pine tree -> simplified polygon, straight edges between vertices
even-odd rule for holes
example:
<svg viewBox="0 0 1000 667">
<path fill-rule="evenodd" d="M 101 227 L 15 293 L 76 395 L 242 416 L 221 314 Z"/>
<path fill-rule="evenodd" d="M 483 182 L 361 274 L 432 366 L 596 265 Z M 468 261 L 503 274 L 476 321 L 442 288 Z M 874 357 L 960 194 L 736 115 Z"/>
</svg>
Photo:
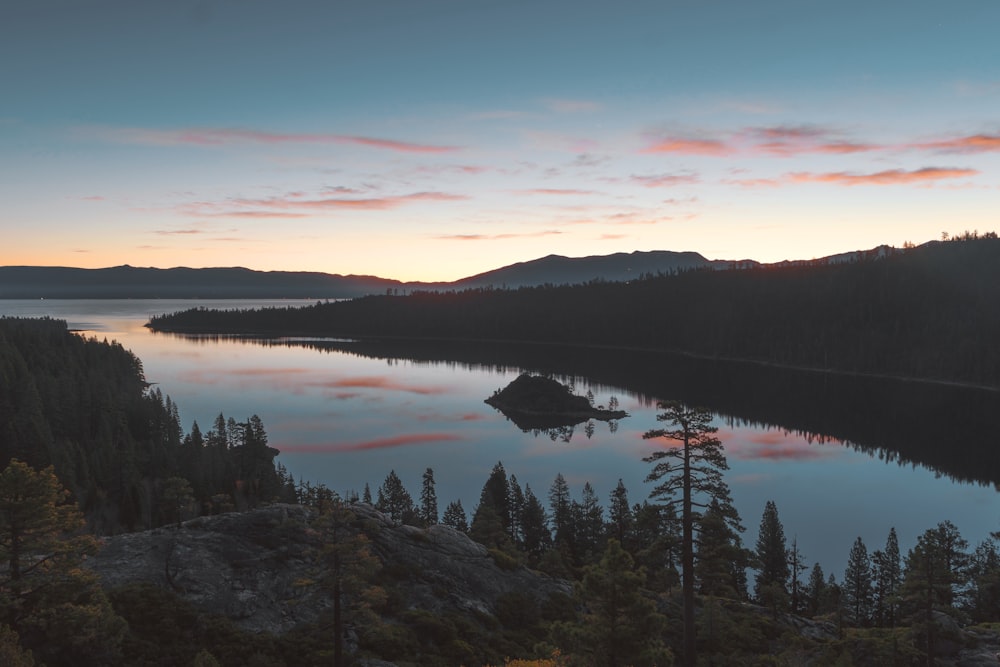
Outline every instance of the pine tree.
<svg viewBox="0 0 1000 667">
<path fill-rule="evenodd" d="M 744 548 L 739 534 L 730 527 L 717 503 L 713 502 L 705 512 L 702 518 L 697 544 L 695 571 L 698 592 L 702 595 L 737 600 L 746 599 L 746 581 L 745 570 L 750 564 L 751 552 Z"/>
<path fill-rule="evenodd" d="M 442 523 L 464 533 L 469 533 L 469 528 L 466 513 L 460 500 L 449 502 L 442 517 Z"/>
<path fill-rule="evenodd" d="M 554 543 L 556 547 L 563 550 L 572 551 L 575 540 L 575 532 L 569 486 L 561 473 L 557 474 L 549 490 L 548 496 Z"/>
<path fill-rule="evenodd" d="M 579 517 L 577 522 L 578 550 L 582 558 L 588 559 L 595 558 L 602 550 L 602 541 L 604 527 L 603 510 L 596 493 L 590 483 L 586 482 L 583 488 L 579 510 Z"/>
<path fill-rule="evenodd" d="M 813 617 L 820 613 L 825 595 L 826 583 L 822 568 L 817 561 L 811 570 L 806 587 L 806 613 L 808 617 Z"/>
<path fill-rule="evenodd" d="M 544 507 L 528 485 L 526 485 L 524 495 L 524 504 L 521 514 L 520 522 L 522 535 L 522 547 L 533 564 L 537 564 L 541 556 L 551 545 L 551 534 L 547 526 L 547 519 Z"/>
<path fill-rule="evenodd" d="M 635 571 L 633 561 L 616 540 L 610 540 L 599 564 L 588 566 L 582 580 L 576 585 L 576 594 L 584 611 L 581 623 L 556 623 L 552 632 L 565 652 L 582 660 L 584 664 L 605 667 L 623 667 L 627 665 L 671 664 L 671 655 L 660 639 L 667 619 L 657 612 L 654 600 L 642 593 L 643 573 Z"/>
<path fill-rule="evenodd" d="M 371 625 L 378 620 L 370 608 L 379 604 L 386 598 L 384 592 L 372 583 L 375 575 L 380 567 L 380 562 L 370 551 L 368 538 L 357 529 L 358 517 L 341 502 L 335 501 L 323 507 L 312 525 L 322 534 L 321 545 L 316 553 L 317 573 L 320 584 L 330 593 L 332 604 L 332 631 L 333 647 L 332 666 L 339 667 L 348 664 L 343 655 L 347 628 L 351 625 Z"/>
<path fill-rule="evenodd" d="M 789 598 L 791 612 L 797 614 L 801 612 L 804 602 L 804 597 L 800 574 L 807 569 L 804 558 L 798 547 L 797 542 L 797 537 L 793 538 L 791 547 L 787 553 L 788 563 L 790 571 Z"/>
<path fill-rule="evenodd" d="M 377 495 L 376 509 L 386 514 L 394 523 L 399 524 L 406 522 L 414 513 L 414 504 L 411 496 L 404 486 L 394 470 L 391 470 L 378 490 Z"/>
<path fill-rule="evenodd" d="M 509 478 L 508 483 L 508 502 L 510 514 L 510 535 L 516 545 L 521 545 L 523 541 L 523 534 L 522 517 L 526 500 L 524 493 L 515 475 L 511 474 Z"/>
<path fill-rule="evenodd" d="M 872 609 L 872 570 L 871 561 L 862 539 L 858 537 L 851 549 L 842 587 L 844 608 L 849 622 L 856 626 L 867 626 L 870 620 Z"/>
<path fill-rule="evenodd" d="M 633 517 L 626 489 L 620 477 L 617 485 L 611 494 L 608 512 L 609 516 L 608 533 L 613 537 L 618 540 L 620 544 L 627 545 L 630 540 L 633 521 Z"/>
<path fill-rule="evenodd" d="M 872 555 L 872 560 L 874 596 L 874 622 L 878 625 L 884 627 L 895 627 L 898 613 L 898 593 L 902 578 L 901 558 L 896 533 L 894 527 L 890 530 L 884 550 L 876 550 Z"/>
<path fill-rule="evenodd" d="M 756 558 L 758 571 L 754 587 L 754 596 L 761 604 L 776 609 L 784 609 L 788 599 L 787 583 L 790 573 L 786 550 L 786 543 L 783 527 L 778 516 L 776 504 L 768 499 L 761 519 L 756 546 Z"/>
<path fill-rule="evenodd" d="M 438 523 L 438 511 L 433 470 L 428 467 L 423 474 L 420 500 L 421 504 L 419 514 L 421 519 L 425 525 L 433 525 Z"/>
<path fill-rule="evenodd" d="M 736 510 L 732 507 L 728 487 L 722 479 L 722 472 L 728 469 L 721 441 L 714 435 L 718 429 L 711 425 L 711 412 L 697 409 L 687 409 L 677 403 L 661 403 L 657 406 L 665 412 L 657 415 L 657 421 L 668 421 L 673 428 L 649 430 L 643 435 L 645 439 L 664 438 L 681 442 L 682 446 L 658 450 L 643 460 L 654 463 L 653 469 L 646 478 L 646 482 L 658 482 L 649 497 L 665 500 L 669 504 L 681 504 L 682 548 L 681 560 L 682 574 L 684 663 L 690 667 L 697 663 L 696 654 L 694 555 L 694 536 L 700 520 L 700 511 L 715 500 L 727 522 L 736 530 L 742 530 Z"/>
<path fill-rule="evenodd" d="M 52 467 L 38 472 L 15 458 L 0 475 L 0 561 L 7 566 L 0 575 L 0 625 L 7 624 L 20 636 L 21 643 L 47 664 L 111 665 L 119 658 L 119 648 L 127 627 L 125 622 L 114 613 L 94 574 L 82 567 L 83 560 L 98 549 L 94 537 L 77 534 L 83 525 L 82 515 L 58 480 Z"/>
<path fill-rule="evenodd" d="M 987 539 L 979 544 L 972 553 L 969 563 L 968 576 L 970 583 L 968 594 L 968 611 L 973 623 L 979 623 L 1000 620 L 1000 555 L 998 551 L 996 542 L 992 539 Z"/>
</svg>

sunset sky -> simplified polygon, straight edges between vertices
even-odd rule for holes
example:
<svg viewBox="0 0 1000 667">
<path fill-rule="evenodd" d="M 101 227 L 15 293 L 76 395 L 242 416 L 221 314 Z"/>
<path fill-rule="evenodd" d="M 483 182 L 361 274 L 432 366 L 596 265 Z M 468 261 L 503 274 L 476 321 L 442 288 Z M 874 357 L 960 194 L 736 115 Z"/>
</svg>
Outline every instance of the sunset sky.
<svg viewBox="0 0 1000 667">
<path fill-rule="evenodd" d="M 23 0 L 0 3 L 0 265 L 249 267 L 264 270 L 307 270 L 413 280 L 450 280 L 550 254 L 579 256 L 638 250 L 693 250 L 711 259 L 805 259 L 882 244 L 918 243 L 967 230 L 1000 230 L 1000 1 L 657 1 L 652 2 L 371 0 Z"/>
</svg>

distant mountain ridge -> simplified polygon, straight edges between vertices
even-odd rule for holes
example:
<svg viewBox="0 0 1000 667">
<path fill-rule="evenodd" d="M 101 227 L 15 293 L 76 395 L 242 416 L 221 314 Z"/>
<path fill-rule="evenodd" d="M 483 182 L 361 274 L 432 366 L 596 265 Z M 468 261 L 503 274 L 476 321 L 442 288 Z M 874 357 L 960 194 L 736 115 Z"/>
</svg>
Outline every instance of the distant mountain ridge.
<svg viewBox="0 0 1000 667">
<path fill-rule="evenodd" d="M 313 299 L 350 298 L 393 291 L 470 289 L 475 288 L 517 288 L 526 286 L 583 284 L 593 281 L 626 282 L 645 276 L 700 269 L 729 270 L 762 266 L 755 260 L 709 260 L 697 252 L 653 251 L 636 251 L 574 258 L 552 255 L 503 267 L 451 282 L 408 282 L 365 275 L 344 275 L 315 272 L 259 271 L 241 267 L 197 268 L 177 267 L 168 269 L 136 267 L 126 265 L 97 269 L 61 267 L 11 266 L 0 267 L 0 299 L 83 298 L 305 298 Z M 873 250 L 844 253 L 826 258 L 785 262 L 781 264 L 826 264 L 853 261 L 863 256 L 891 254 L 892 248 L 881 246 Z"/>
<path fill-rule="evenodd" d="M 123 266 L 98 269 L 18 266 L 0 267 L 0 299 L 77 298 L 347 298 L 380 292 L 403 285 L 400 281 L 368 276 L 342 275 L 313 272 L 257 271 L 241 267 L 225 268 L 193 268 L 181 267 L 166 269 Z"/>
</svg>

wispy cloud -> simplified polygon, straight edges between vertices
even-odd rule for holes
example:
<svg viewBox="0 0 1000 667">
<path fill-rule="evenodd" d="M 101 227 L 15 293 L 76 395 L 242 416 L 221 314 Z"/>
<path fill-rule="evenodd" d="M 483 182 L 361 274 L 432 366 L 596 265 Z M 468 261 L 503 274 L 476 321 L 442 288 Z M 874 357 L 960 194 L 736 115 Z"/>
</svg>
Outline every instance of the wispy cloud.
<svg viewBox="0 0 1000 667">
<path fill-rule="evenodd" d="M 921 183 L 932 183 L 937 180 L 975 176 L 980 172 L 974 169 L 929 167 L 910 171 L 897 169 L 865 174 L 846 172 L 829 172 L 825 173 L 797 172 L 786 175 L 786 179 L 792 182 L 799 183 L 815 182 L 820 183 L 829 183 L 846 186 L 869 185 L 905 185 Z"/>
<path fill-rule="evenodd" d="M 180 236 L 187 235 L 196 235 L 206 233 L 205 230 L 197 229 L 179 229 L 175 230 L 154 230 L 153 233 L 159 235 L 167 236 L 180 235 Z"/>
<path fill-rule="evenodd" d="M 545 188 L 532 188 L 512 191 L 516 194 L 523 195 L 544 195 L 569 196 L 592 195 L 597 194 L 597 191 L 577 189 Z"/>
<path fill-rule="evenodd" d="M 459 151 L 460 147 L 408 142 L 391 139 L 349 135 L 318 133 L 285 133 L 246 129 L 220 128 L 191 128 L 162 130 L 147 128 L 89 128 L 82 131 L 88 135 L 115 142 L 164 146 L 191 145 L 208 147 L 236 144 L 351 144 L 398 152 L 413 153 L 445 153 Z"/>
<path fill-rule="evenodd" d="M 656 140 L 640 152 L 649 154 L 662 153 L 703 156 L 729 156 L 736 150 L 723 141 L 714 139 L 695 139 L 679 137 L 664 137 Z"/>
<path fill-rule="evenodd" d="M 217 202 L 197 202 L 185 204 L 177 207 L 177 211 L 185 215 L 199 217 L 257 217 L 261 218 L 296 217 L 304 217 L 312 214 L 337 210 L 386 210 L 409 204 L 424 202 L 450 202 L 466 200 L 468 196 L 450 193 L 426 191 L 399 195 L 376 197 L 333 197 L 304 199 L 298 192 L 289 195 L 261 198 L 235 198 Z"/>
<path fill-rule="evenodd" d="M 691 172 L 683 172 L 679 173 L 669 173 L 650 175 L 633 175 L 629 178 L 633 183 L 652 188 L 667 187 L 672 187 L 680 185 L 694 184 L 699 182 L 699 176 Z"/>
<path fill-rule="evenodd" d="M 944 153 L 972 154 L 990 152 L 1000 152 L 1000 134 L 979 134 L 923 143 L 912 144 L 913 148 L 928 150 Z"/>
<path fill-rule="evenodd" d="M 850 154 L 880 150 L 887 147 L 877 144 L 845 140 L 840 133 L 829 128 L 809 125 L 792 126 L 788 124 L 778 126 L 746 128 L 743 134 L 750 145 L 752 151 L 776 156 L 787 157 L 803 154 Z"/>
<path fill-rule="evenodd" d="M 544 230 L 539 232 L 525 233 L 480 234 L 464 234 L 442 235 L 433 238 L 441 240 L 468 241 L 482 241 L 503 240 L 521 238 L 536 238 L 562 234 L 563 232 L 556 230 Z"/>
</svg>

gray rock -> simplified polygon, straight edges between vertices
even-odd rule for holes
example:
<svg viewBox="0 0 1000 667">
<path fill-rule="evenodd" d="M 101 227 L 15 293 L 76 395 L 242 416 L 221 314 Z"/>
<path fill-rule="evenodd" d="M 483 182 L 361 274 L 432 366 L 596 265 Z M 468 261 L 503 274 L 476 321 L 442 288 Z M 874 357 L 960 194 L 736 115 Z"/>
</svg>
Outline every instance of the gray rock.
<svg viewBox="0 0 1000 667">
<path fill-rule="evenodd" d="M 332 604 L 326 592 L 310 581 L 316 574 L 312 553 L 317 545 L 315 532 L 307 528 L 313 512 L 298 505 L 275 505 L 251 511 L 198 518 L 173 527 L 103 538 L 103 549 L 87 562 L 108 588 L 140 582 L 168 588 L 203 611 L 225 615 L 246 631 L 282 634 L 300 624 L 314 621 Z M 486 548 L 451 528 L 439 525 L 426 529 L 394 525 L 388 518 L 365 504 L 350 507 L 363 521 L 372 551 L 387 569 L 400 574 L 394 583 L 407 608 L 443 612 L 494 614 L 499 596 L 516 591 L 542 600 L 554 593 L 572 594 L 571 584 L 521 567 L 509 570 L 499 568 Z"/>
</svg>

